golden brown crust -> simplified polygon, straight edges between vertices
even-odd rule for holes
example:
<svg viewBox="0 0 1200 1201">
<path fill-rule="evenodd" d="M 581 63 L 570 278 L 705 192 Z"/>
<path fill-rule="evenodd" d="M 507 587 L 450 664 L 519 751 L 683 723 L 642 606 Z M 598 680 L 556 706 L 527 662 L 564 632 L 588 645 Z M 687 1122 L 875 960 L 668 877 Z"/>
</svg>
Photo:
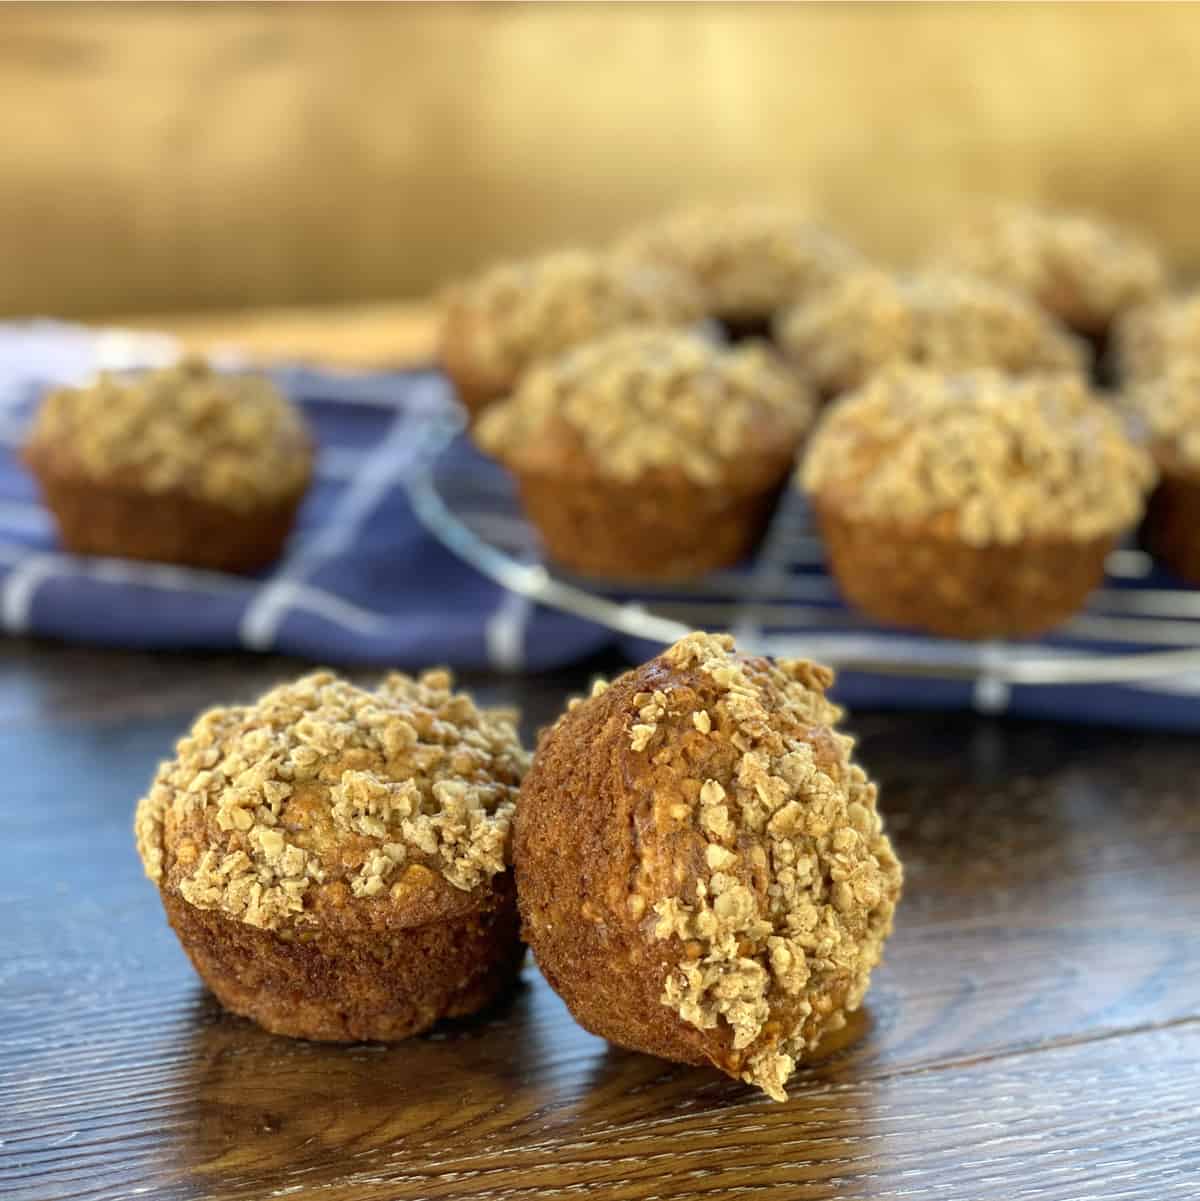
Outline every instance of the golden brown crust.
<svg viewBox="0 0 1200 1201">
<path fill-rule="evenodd" d="M 573 706 L 542 737 L 520 801 L 514 853 L 524 932 L 546 977 L 585 1028 L 622 1045 L 684 1062 L 711 1063 L 780 1097 L 796 1058 L 859 1004 L 891 923 L 901 872 L 875 812 L 875 789 L 850 758 L 851 741 L 832 729 L 839 712 L 822 697 L 832 673 L 805 662 L 773 664 L 731 654 L 731 639 L 696 634 Z"/>
<path fill-rule="evenodd" d="M 886 624 L 918 629 L 953 638 L 1032 637 L 1046 632 L 1076 613 L 1103 578 L 1105 561 L 1116 540 L 1110 535 L 1085 540 L 1030 538 L 1014 544 L 969 545 L 956 536 L 947 537 L 933 521 L 906 525 L 847 516 L 818 500 L 815 507 L 829 565 L 844 596 L 862 612 Z"/>
</svg>

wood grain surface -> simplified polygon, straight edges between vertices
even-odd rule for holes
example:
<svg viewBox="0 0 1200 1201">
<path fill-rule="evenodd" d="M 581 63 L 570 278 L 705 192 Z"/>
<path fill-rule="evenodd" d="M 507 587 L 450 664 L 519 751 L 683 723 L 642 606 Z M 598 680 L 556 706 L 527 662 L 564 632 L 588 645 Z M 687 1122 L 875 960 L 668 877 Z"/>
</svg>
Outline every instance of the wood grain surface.
<svg viewBox="0 0 1200 1201">
<path fill-rule="evenodd" d="M 300 1196 L 340 1201 L 746 1198 L 1001 1201 L 1182 1201 L 1200 1196 L 1200 829 L 1195 741 L 1187 738 L 943 715 L 858 714 L 853 722 L 908 874 L 897 928 L 862 1014 L 793 1079 L 788 1103 L 775 1104 L 712 1071 L 684 1068 L 609 1047 L 577 1027 L 530 963 L 515 995 L 488 1013 L 397 1046 L 334 1047 L 280 1040 L 220 1011 L 191 972 L 138 865 L 130 834 L 131 808 L 160 757 L 197 707 L 249 695 L 299 667 L 278 659 L 184 655 L 154 656 L 9 641 L 0 651 L 0 1196 L 33 1200 L 141 1197 L 227 1201 Z M 468 682 L 488 700 L 523 703 L 528 731 L 549 718 L 595 666 L 525 680 L 473 677 Z"/>
</svg>

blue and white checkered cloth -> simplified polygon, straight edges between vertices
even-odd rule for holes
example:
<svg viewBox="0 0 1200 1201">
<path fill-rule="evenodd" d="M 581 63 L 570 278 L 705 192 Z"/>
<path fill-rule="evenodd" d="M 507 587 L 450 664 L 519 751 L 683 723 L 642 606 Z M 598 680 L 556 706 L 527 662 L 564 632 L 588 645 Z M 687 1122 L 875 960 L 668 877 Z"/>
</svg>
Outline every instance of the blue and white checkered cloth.
<svg viewBox="0 0 1200 1201">
<path fill-rule="evenodd" d="M 404 483 L 436 430 L 443 430 L 449 397 L 446 383 L 433 371 L 356 376 L 296 369 L 273 373 L 283 390 L 302 406 L 316 433 L 319 447 L 316 478 L 281 561 L 259 577 L 243 578 L 173 566 L 72 556 L 57 548 L 54 526 L 17 454 L 39 397 L 50 387 L 85 380 L 101 367 L 122 368 L 174 357 L 167 340 L 96 333 L 54 323 L 0 326 L 0 626 L 8 632 L 135 648 L 239 648 L 293 655 L 315 662 L 417 668 L 441 662 L 463 669 L 540 670 L 576 662 L 615 644 L 619 637 L 605 627 L 528 601 L 479 574 L 429 534 L 414 512 Z M 1200 730 L 1200 679 L 1195 674 L 1152 683 L 1007 687 L 990 696 L 974 683 L 843 671 L 836 695 L 851 706 L 973 707 L 1022 715 Z M 461 439 L 440 466 L 465 483 L 487 484 L 496 470 Z M 625 638 L 624 651 L 635 661 L 656 652 L 654 645 Z"/>
</svg>

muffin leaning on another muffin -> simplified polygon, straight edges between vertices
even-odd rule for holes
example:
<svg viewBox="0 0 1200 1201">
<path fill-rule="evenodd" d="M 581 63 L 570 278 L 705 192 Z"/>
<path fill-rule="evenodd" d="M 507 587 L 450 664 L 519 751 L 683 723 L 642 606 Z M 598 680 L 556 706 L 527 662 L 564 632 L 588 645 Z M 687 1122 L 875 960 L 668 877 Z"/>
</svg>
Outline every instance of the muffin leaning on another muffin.
<svg viewBox="0 0 1200 1201">
<path fill-rule="evenodd" d="M 948 371 L 987 367 L 1014 373 L 1054 370 L 1087 371 L 1088 349 L 1019 293 L 981 278 L 947 271 L 927 271 L 899 277 L 872 268 L 847 274 L 820 295 L 778 314 L 775 341 L 826 399 L 863 385 L 876 371 L 902 362 Z"/>
<path fill-rule="evenodd" d="M 313 445 L 300 412 L 263 376 L 218 374 L 203 362 L 189 359 L 174 367 L 131 376 L 102 375 L 90 386 L 57 390 L 45 397 L 23 453 L 58 524 L 63 545 L 76 553 L 161 561 L 227 571 L 253 571 L 278 558 L 312 476 Z"/>
<path fill-rule="evenodd" d="M 679 272 L 665 267 L 630 262 L 581 250 L 563 250 L 530 260 L 497 265 L 472 279 L 450 287 L 443 298 L 439 357 L 463 404 L 474 417 L 490 402 L 507 395 L 530 365 L 587 340 L 625 326 L 665 326 L 693 324 L 704 315 L 700 296 L 692 283 Z"/>
<path fill-rule="evenodd" d="M 738 562 L 757 544 L 770 519 L 813 411 L 808 395 L 795 378 L 763 347 L 720 348 L 694 335 L 676 331 L 625 331 L 592 342 L 530 371 L 512 397 L 485 413 L 476 427 L 477 442 L 514 472 L 526 513 L 540 531 L 550 557 L 571 570 L 618 578 L 681 578 Z"/>
<path fill-rule="evenodd" d="M 1113 360 L 1119 380 L 1126 385 L 1152 380 L 1166 374 L 1173 364 L 1186 360 L 1200 361 L 1200 290 L 1162 298 L 1132 310 L 1123 316 L 1116 326 L 1113 341 Z"/>
<path fill-rule="evenodd" d="M 731 637 L 695 633 L 571 707 L 541 738 L 520 796 L 514 852 L 523 930 L 545 977 L 585 1029 L 620 1045 L 686 1063 L 711 1065 L 780 1099 L 797 1062 L 860 1005 L 891 928 L 902 872 L 876 811 L 876 789 L 852 758 L 853 741 L 836 730 L 840 711 L 823 696 L 833 673 L 808 661 L 771 661 L 736 654 Z"/>
<path fill-rule="evenodd" d="M 1143 428 L 1159 470 L 1159 484 L 1151 497 L 1145 527 L 1146 541 L 1153 553 L 1182 578 L 1200 587 L 1200 360 L 1185 359 L 1171 365 L 1162 376 L 1134 384 L 1126 394 L 1126 406 L 1137 423 Z"/>
<path fill-rule="evenodd" d="M 449 673 L 433 670 L 416 680 L 394 673 L 369 692 L 322 672 L 272 690 L 252 705 L 213 709 L 198 719 L 137 806 L 135 838 L 146 873 L 158 887 L 168 918 L 198 972 L 224 1006 L 279 1034 L 323 1040 L 399 1039 L 417 1033 L 443 1017 L 468 1015 L 487 1003 L 513 981 L 521 956 L 512 875 L 507 869 L 514 804 L 528 757 L 519 745 L 510 712 L 478 710 L 467 695 L 452 693 Z"/>
<path fill-rule="evenodd" d="M 1021 290 L 1061 322 L 1102 348 L 1115 320 L 1126 311 L 1154 297 L 1165 287 L 1166 273 L 1162 260 L 1152 245 L 1118 225 L 1075 213 L 1003 204 L 975 214 L 954 230 L 938 252 L 939 261 L 954 268 L 970 271 Z"/>
<path fill-rule="evenodd" d="M 828 408 L 807 449 L 801 479 L 815 509 L 832 571 L 846 597 L 865 613 L 884 622 L 961 638 L 1038 635 L 1073 614 L 1103 577 L 1105 558 L 1121 534 L 1138 522 L 1155 471 L 1149 455 L 1129 440 L 1118 417 L 1072 375 L 1013 377 L 989 370 L 952 375 L 896 367 Z"/>
<path fill-rule="evenodd" d="M 861 256 L 832 232 L 786 208 L 761 203 L 685 210 L 629 232 L 616 246 L 616 253 L 634 260 L 667 264 L 687 273 L 701 289 L 707 313 L 723 322 L 732 334 L 739 337 L 769 334 L 772 315 L 781 308 L 824 290 L 843 273 L 861 265 Z"/>
</svg>

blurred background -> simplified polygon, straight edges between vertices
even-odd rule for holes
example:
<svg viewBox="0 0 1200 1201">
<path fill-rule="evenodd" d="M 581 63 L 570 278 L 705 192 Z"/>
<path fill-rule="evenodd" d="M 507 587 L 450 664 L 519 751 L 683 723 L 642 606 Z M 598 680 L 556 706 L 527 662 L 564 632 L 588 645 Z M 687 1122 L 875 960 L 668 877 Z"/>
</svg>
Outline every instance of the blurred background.
<svg viewBox="0 0 1200 1201">
<path fill-rule="evenodd" d="M 1200 166 L 1188 153 L 1200 140 L 1200 9 L 1190 5 L 578 5 L 140 5 L 4 6 L 0 11 L 0 313 L 92 317 L 421 297 L 446 276 L 495 257 L 555 243 L 599 239 L 634 221 L 696 198 L 768 197 L 796 202 L 827 218 L 870 252 L 901 259 L 917 254 L 943 223 L 977 197 L 997 195 L 1099 209 L 1153 234 L 1183 271 L 1200 266 Z"/>
</svg>

